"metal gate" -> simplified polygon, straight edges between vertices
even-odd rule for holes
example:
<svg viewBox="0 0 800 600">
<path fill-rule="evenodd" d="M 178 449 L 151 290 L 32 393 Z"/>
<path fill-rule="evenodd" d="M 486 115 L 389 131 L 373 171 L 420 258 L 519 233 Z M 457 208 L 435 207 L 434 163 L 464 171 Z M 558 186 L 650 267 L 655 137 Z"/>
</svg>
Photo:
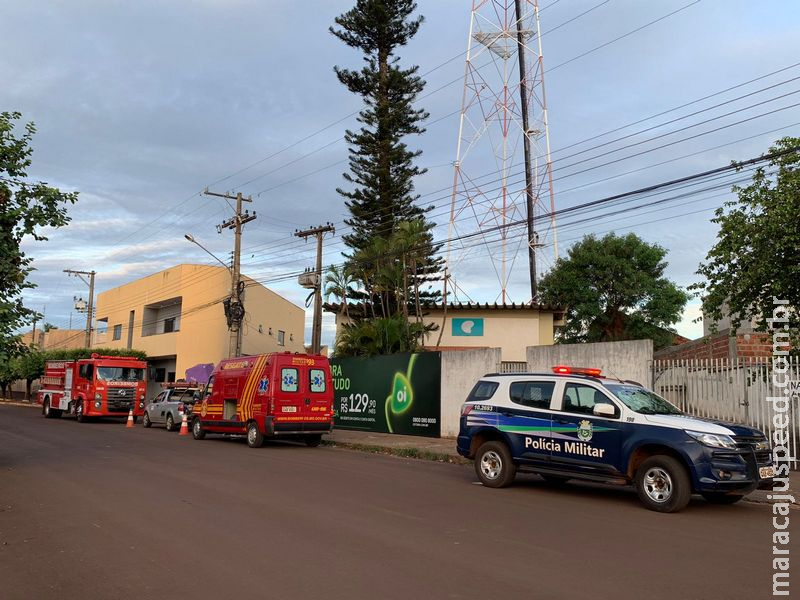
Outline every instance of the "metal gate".
<svg viewBox="0 0 800 600">
<path fill-rule="evenodd" d="M 766 358 L 653 360 L 653 390 L 689 414 L 703 417 L 748 424 L 759 429 L 768 435 L 771 441 L 775 426 L 775 403 L 767 401 L 767 397 L 780 397 L 786 399 L 788 424 L 787 430 L 789 455 L 795 459 L 791 462 L 793 470 L 798 468 L 797 457 L 800 440 L 800 357 L 785 357 L 789 367 L 784 377 L 789 383 L 785 389 L 774 386 L 772 357 Z"/>
</svg>

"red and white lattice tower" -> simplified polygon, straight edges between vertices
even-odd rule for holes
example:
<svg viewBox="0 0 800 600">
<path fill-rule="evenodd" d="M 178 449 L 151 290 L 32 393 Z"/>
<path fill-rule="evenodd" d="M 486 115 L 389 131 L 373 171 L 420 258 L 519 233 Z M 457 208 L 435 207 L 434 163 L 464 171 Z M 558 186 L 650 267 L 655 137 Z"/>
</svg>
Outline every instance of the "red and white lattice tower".
<svg viewBox="0 0 800 600">
<path fill-rule="evenodd" d="M 528 254 L 531 299 L 536 297 L 537 255 L 558 258 L 553 189 L 538 0 L 473 0 L 468 44 L 449 227 L 447 260 L 448 268 L 457 280 L 461 265 L 487 253 L 501 288 L 496 300 L 508 301 L 508 287 L 520 250 Z"/>
</svg>

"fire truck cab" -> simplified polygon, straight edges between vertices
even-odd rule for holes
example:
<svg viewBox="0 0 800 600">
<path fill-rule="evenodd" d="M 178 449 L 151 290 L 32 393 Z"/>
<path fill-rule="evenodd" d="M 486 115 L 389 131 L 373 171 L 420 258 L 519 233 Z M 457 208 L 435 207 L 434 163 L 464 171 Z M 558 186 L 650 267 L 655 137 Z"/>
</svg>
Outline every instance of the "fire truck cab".
<svg viewBox="0 0 800 600">
<path fill-rule="evenodd" d="M 146 389 L 145 375 L 147 363 L 134 357 L 103 356 L 93 353 L 89 359 L 47 361 L 44 374 L 41 378 L 41 387 L 37 394 L 37 402 L 42 405 L 42 414 L 47 418 L 59 417 L 65 412 L 76 417 L 80 423 L 90 417 L 111 416 L 127 416 L 132 409 L 135 418 L 143 414 Z"/>
<path fill-rule="evenodd" d="M 220 361 L 192 412 L 191 426 L 194 439 L 201 440 L 208 433 L 246 435 L 248 446 L 255 448 L 261 446 L 265 437 L 302 440 L 310 447 L 319 445 L 323 433 L 330 433 L 332 426 L 333 389 L 329 362 L 326 357 L 285 352 L 234 358 Z"/>
</svg>

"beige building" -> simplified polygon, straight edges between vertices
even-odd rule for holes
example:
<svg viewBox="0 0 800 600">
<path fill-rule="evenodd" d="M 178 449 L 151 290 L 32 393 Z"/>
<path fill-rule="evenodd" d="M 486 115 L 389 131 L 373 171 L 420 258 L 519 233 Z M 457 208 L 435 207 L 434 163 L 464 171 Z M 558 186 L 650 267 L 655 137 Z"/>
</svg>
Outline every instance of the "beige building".
<svg viewBox="0 0 800 600">
<path fill-rule="evenodd" d="M 148 354 L 150 395 L 158 390 L 161 383 L 184 378 L 186 369 L 202 363 L 217 363 L 228 355 L 229 335 L 222 302 L 230 295 L 230 272 L 222 266 L 182 264 L 98 294 L 96 305 L 96 322 L 93 347 L 130 348 L 144 351 Z M 242 335 L 242 353 L 246 355 L 278 351 L 304 352 L 305 311 L 250 278 L 244 277 L 243 303 L 246 311 Z"/>
<path fill-rule="evenodd" d="M 86 335 L 85 329 L 63 329 L 53 328 L 46 332 L 41 329 L 37 329 L 35 333 L 35 342 L 33 339 L 33 332 L 26 333 L 22 338 L 22 343 L 26 346 L 34 345 L 41 351 L 83 348 L 85 343 Z"/>
<path fill-rule="evenodd" d="M 545 305 L 527 304 L 449 303 L 446 308 L 441 304 L 427 304 L 423 306 L 423 321 L 427 324 L 435 324 L 438 328 L 427 335 L 424 344 L 426 348 L 432 350 L 437 348 L 443 350 L 489 348 L 501 348 L 502 363 L 525 363 L 527 346 L 553 345 L 556 328 L 563 325 L 564 312 L 562 308 Z M 345 319 L 337 313 L 337 333 Z M 326 305 L 326 309 L 334 313 L 339 309 L 339 305 Z"/>
</svg>

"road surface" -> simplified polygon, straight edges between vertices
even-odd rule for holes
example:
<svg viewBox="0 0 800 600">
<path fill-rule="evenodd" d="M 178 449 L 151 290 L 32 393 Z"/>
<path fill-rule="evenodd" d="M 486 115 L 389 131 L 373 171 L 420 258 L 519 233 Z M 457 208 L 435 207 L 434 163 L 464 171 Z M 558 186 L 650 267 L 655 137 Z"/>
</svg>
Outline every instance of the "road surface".
<svg viewBox="0 0 800 600">
<path fill-rule="evenodd" d="M 159 429 L 126 429 L 120 421 L 80 423 L 68 418 L 45 420 L 35 409 L 0 405 L 0 597 L 5 600 L 194 598 L 367 599 L 526 598 L 549 599 L 754 599 L 771 597 L 771 513 L 770 506 L 743 502 L 734 506 L 710 506 L 697 497 L 683 513 L 667 515 L 644 510 L 631 490 L 581 485 L 554 487 L 533 476 L 519 476 L 516 486 L 499 491 L 478 486 L 471 467 L 368 454 L 343 449 L 274 443 L 254 451 L 238 440 L 208 438 L 201 442 Z M 792 511 L 795 541 L 800 512 Z"/>
</svg>

